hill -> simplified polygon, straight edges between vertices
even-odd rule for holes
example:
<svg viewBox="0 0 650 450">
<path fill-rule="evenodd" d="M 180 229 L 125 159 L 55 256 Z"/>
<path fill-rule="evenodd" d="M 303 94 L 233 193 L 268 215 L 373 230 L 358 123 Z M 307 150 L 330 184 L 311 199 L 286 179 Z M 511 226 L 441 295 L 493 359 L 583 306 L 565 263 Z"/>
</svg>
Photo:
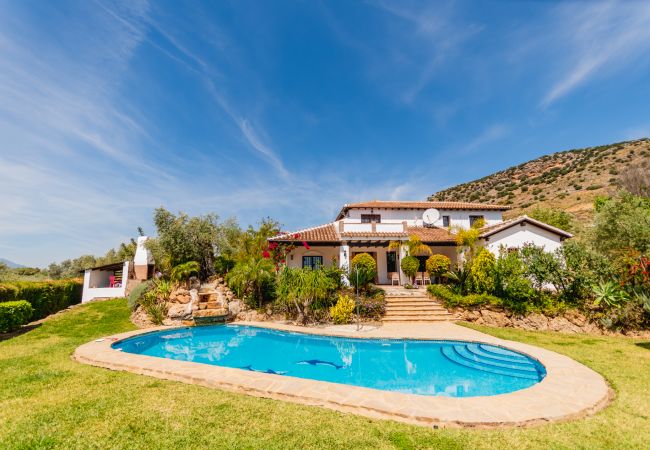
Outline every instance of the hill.
<svg viewBox="0 0 650 450">
<path fill-rule="evenodd" d="M 2 258 L 0 258 L 0 263 L 5 264 L 7 267 L 12 268 L 23 268 L 26 266 L 21 265 L 9 260 Z"/>
<path fill-rule="evenodd" d="M 621 177 L 629 176 L 632 171 L 650 172 L 650 139 L 641 139 L 596 147 L 563 151 L 547 155 L 470 182 L 465 183 L 440 191 L 427 198 L 433 201 L 466 201 L 504 204 L 513 207 L 505 216 L 510 217 L 525 213 L 533 207 L 554 208 L 568 211 L 581 221 L 587 221 L 592 215 L 594 197 L 610 194 L 621 184 Z"/>
</svg>

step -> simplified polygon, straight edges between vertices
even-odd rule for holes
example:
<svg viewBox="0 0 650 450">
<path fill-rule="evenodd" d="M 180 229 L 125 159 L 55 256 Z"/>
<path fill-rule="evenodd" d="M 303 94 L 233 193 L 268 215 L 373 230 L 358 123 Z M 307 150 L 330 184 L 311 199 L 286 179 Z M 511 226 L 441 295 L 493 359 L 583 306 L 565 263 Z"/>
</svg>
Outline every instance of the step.
<svg viewBox="0 0 650 450">
<path fill-rule="evenodd" d="M 403 303 L 399 302 L 395 303 L 391 302 L 392 303 L 386 303 L 386 307 L 397 308 L 435 308 L 446 309 L 438 303 L 428 302 L 405 302 Z"/>
<path fill-rule="evenodd" d="M 391 312 L 395 313 L 406 312 L 420 313 L 427 314 L 427 313 L 434 314 L 438 313 L 443 314 L 451 314 L 447 310 L 438 308 L 386 308 L 386 313 Z"/>
<path fill-rule="evenodd" d="M 388 311 L 434 311 L 447 312 L 446 309 L 436 305 L 422 305 L 412 306 L 406 305 L 402 306 L 402 305 L 399 306 L 387 305 L 385 309 Z"/>
<path fill-rule="evenodd" d="M 466 346 L 469 351 L 477 355 L 481 356 L 485 358 L 490 358 L 499 361 L 511 362 L 515 363 L 530 362 L 525 356 L 514 353 L 504 349 L 508 354 L 500 353 L 497 352 L 502 349 L 496 349 L 493 347 L 486 348 L 481 344 L 467 344 Z"/>
<path fill-rule="evenodd" d="M 384 299 L 388 302 L 432 302 L 436 301 L 436 300 L 429 297 L 387 297 Z"/>
<path fill-rule="evenodd" d="M 441 348 L 441 352 L 446 358 L 455 363 L 469 368 L 485 372 L 508 376 L 517 378 L 521 378 L 535 380 L 539 380 L 540 376 L 538 372 L 530 373 L 504 368 L 497 367 L 480 362 L 469 360 L 460 356 L 454 348 L 446 346 Z"/>
<path fill-rule="evenodd" d="M 389 317 L 384 317 L 382 321 L 386 323 L 387 322 L 444 322 L 448 321 L 453 320 L 453 318 L 444 316 L 443 317 L 437 316 L 421 316 L 417 317 L 409 316 L 391 316 Z"/>
<path fill-rule="evenodd" d="M 384 315 L 384 319 L 391 319 L 395 317 L 408 317 L 412 319 L 425 318 L 433 317 L 434 318 L 448 319 L 453 317 L 453 315 L 448 313 L 427 313 L 425 314 L 417 312 L 408 312 L 404 311 L 404 312 L 393 313 Z"/>
<path fill-rule="evenodd" d="M 430 311 L 408 310 L 399 310 L 395 311 L 393 310 L 391 311 L 386 311 L 385 316 L 415 316 L 419 315 L 426 316 L 451 316 L 452 314 L 447 311 Z"/>
<path fill-rule="evenodd" d="M 465 345 L 455 345 L 454 349 L 458 355 L 470 361 L 498 368 L 511 370 L 515 372 L 532 373 L 537 374 L 537 369 L 531 362 L 521 363 L 515 363 L 492 360 L 488 358 L 484 358 L 470 352 Z"/>
</svg>

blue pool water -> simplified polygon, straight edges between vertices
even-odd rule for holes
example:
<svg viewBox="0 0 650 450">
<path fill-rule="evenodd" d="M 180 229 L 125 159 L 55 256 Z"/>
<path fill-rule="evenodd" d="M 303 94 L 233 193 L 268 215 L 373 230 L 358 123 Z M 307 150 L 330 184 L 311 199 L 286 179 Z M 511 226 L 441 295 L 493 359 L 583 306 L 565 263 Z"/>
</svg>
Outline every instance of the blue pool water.
<svg viewBox="0 0 650 450">
<path fill-rule="evenodd" d="M 249 326 L 220 325 L 160 331 L 138 336 L 115 343 L 113 347 L 125 352 L 255 371 L 407 393 L 461 397 L 496 395 L 527 388 L 541 381 L 546 373 L 544 367 L 535 360 L 515 351 L 486 344 L 456 341 L 437 341 L 390 339 L 360 339 L 293 333 Z"/>
</svg>

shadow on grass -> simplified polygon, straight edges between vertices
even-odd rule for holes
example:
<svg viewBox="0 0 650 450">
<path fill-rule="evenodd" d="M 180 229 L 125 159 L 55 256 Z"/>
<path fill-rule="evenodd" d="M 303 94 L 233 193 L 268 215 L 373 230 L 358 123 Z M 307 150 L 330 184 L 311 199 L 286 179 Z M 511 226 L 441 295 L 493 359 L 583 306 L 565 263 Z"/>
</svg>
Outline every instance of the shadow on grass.
<svg viewBox="0 0 650 450">
<path fill-rule="evenodd" d="M 634 345 L 641 347 L 645 349 L 650 350 L 650 342 L 640 342 L 642 343 L 637 343 Z"/>
<path fill-rule="evenodd" d="M 17 330 L 11 332 L 5 333 L 0 333 L 0 342 L 14 338 L 29 332 L 41 326 L 43 324 L 41 323 L 26 325 Z"/>
</svg>

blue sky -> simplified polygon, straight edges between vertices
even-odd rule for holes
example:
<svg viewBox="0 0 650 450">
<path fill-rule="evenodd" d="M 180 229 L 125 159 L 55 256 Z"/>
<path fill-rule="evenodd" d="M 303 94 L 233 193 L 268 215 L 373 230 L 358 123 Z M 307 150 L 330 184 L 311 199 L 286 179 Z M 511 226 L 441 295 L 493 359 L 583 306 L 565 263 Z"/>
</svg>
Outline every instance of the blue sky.
<svg viewBox="0 0 650 450">
<path fill-rule="evenodd" d="M 650 2 L 618 2 L 484 1 L 467 2 L 295 1 L 149 2 L 0 0 L 0 256 L 23 264 L 41 265 L 86 253 L 99 254 L 134 235 L 137 225 L 152 233 L 151 212 L 157 205 L 194 214 L 216 212 L 223 218 L 235 215 L 243 226 L 270 215 L 291 229 L 330 221 L 343 203 L 371 199 L 422 199 L 433 192 L 554 151 L 650 136 Z"/>
</svg>

